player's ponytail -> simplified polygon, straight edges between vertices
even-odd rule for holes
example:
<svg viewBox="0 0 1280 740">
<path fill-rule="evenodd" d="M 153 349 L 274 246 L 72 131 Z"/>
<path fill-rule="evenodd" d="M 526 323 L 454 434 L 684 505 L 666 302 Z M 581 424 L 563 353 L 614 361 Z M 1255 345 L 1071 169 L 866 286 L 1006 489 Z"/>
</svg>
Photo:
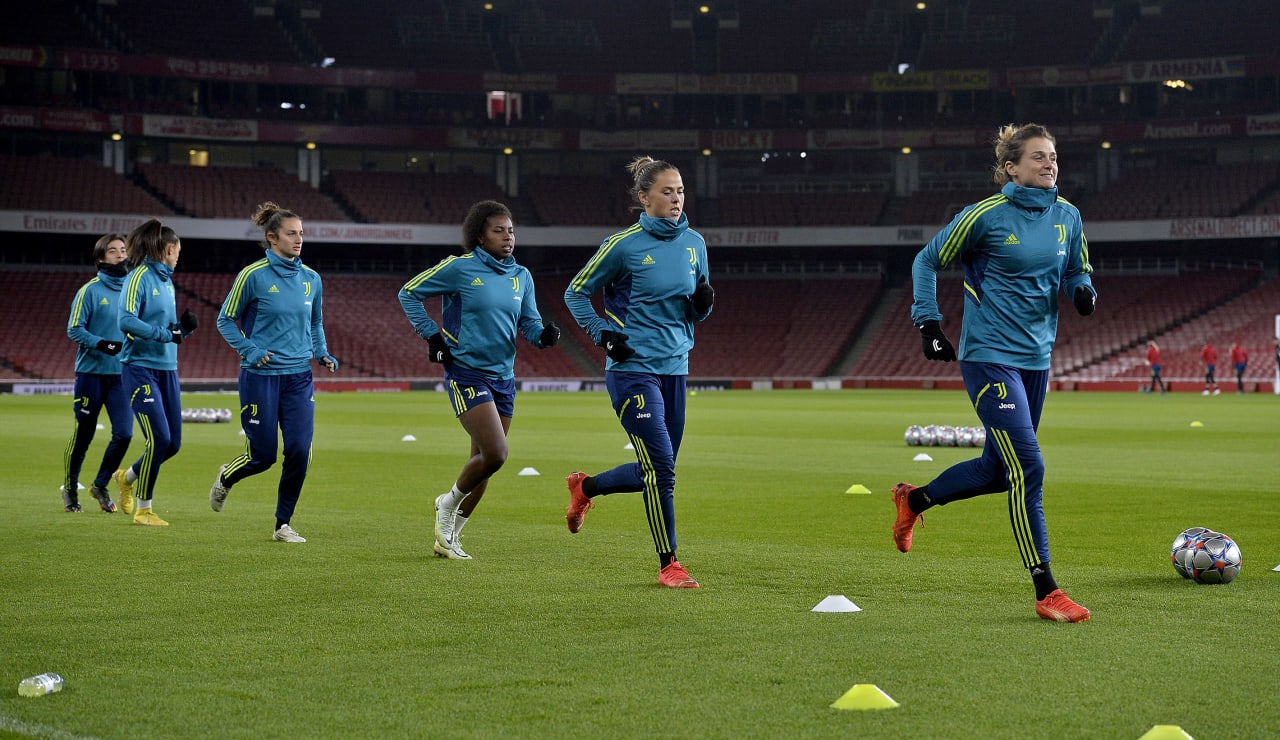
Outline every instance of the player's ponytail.
<svg viewBox="0 0 1280 740">
<path fill-rule="evenodd" d="M 137 227 L 126 237 L 126 248 L 130 269 L 134 268 L 146 261 L 160 262 L 164 260 L 166 250 L 168 246 L 179 242 L 178 236 L 172 228 L 162 225 L 158 219 L 150 219 Z"/>
</svg>

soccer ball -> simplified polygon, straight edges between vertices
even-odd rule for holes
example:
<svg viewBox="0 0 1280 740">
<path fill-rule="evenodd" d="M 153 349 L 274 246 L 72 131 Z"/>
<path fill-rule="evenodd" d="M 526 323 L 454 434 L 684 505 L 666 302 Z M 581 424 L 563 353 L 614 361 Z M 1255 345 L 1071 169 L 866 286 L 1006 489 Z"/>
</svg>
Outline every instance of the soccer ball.
<svg viewBox="0 0 1280 740">
<path fill-rule="evenodd" d="M 906 444 L 910 446 L 921 446 L 923 442 L 923 436 L 924 432 L 923 428 L 917 425 L 910 425 L 907 429 L 904 436 Z"/>
<path fill-rule="evenodd" d="M 957 430 L 953 427 L 944 425 L 938 427 L 937 434 L 937 445 L 942 446 L 955 447 L 958 443 L 958 439 Z"/>
<path fill-rule="evenodd" d="M 1203 527 L 1194 527 L 1183 532 L 1175 539 L 1171 552 L 1171 560 L 1175 569 L 1184 577 L 1203 584 L 1229 583 L 1236 578 L 1243 564 L 1239 547 L 1229 536 Z"/>
<path fill-rule="evenodd" d="M 938 446 L 938 428 L 934 425 L 929 425 L 923 428 L 922 440 L 921 444 L 924 446 Z"/>
<path fill-rule="evenodd" d="M 1194 545 L 1202 535 L 1212 531 L 1204 527 L 1192 527 L 1181 532 L 1175 539 L 1171 548 L 1171 561 L 1176 571 L 1184 578 L 1191 579 L 1191 557 L 1194 553 Z"/>
<path fill-rule="evenodd" d="M 1189 570 L 1192 578 L 1198 583 L 1207 584 L 1229 583 L 1236 578 L 1241 568 L 1242 559 L 1239 547 L 1229 536 L 1218 532 L 1208 532 L 1202 534 L 1191 548 L 1194 552 L 1190 557 L 1190 565 Z"/>
</svg>

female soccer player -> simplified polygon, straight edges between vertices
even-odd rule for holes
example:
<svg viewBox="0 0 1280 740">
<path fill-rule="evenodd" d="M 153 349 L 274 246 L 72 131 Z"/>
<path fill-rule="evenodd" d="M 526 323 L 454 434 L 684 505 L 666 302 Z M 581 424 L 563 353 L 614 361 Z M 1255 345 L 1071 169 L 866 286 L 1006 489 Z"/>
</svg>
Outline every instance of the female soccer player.
<svg viewBox="0 0 1280 740">
<path fill-rule="evenodd" d="M 241 480 L 269 469 L 276 462 L 278 445 L 277 428 L 283 441 L 283 463 L 278 488 L 273 541 L 306 543 L 290 524 L 309 466 L 314 428 L 314 384 L 310 363 L 313 357 L 332 373 L 337 371 L 339 362 L 329 354 L 323 324 L 323 293 L 320 275 L 302 263 L 300 256 L 304 237 L 301 217 L 269 201 L 258 206 L 251 221 L 263 231 L 265 256 L 240 271 L 216 319 L 219 332 L 241 358 L 238 384 L 242 426 L 247 440 L 246 451 L 220 467 L 210 492 L 211 509 L 220 512 L 233 485 Z"/>
<path fill-rule="evenodd" d="M 75 429 L 64 454 L 63 504 L 66 512 L 82 511 L 78 498 L 79 476 L 85 456 L 95 434 L 100 411 L 105 405 L 111 424 L 111 439 L 106 448 L 99 469 L 89 490 L 104 512 L 111 513 L 117 508 L 106 489 L 111 477 L 122 461 L 132 438 L 132 418 L 129 411 L 129 399 L 121 382 L 121 364 L 117 356 L 123 347 L 124 338 L 118 326 L 117 316 L 120 293 L 127 273 L 125 235 L 112 233 L 102 236 L 95 244 L 92 255 L 99 273 L 79 289 L 74 298 L 66 333 L 78 346 L 75 364 L 74 404 Z"/>
<path fill-rule="evenodd" d="M 684 210 L 685 192 L 681 174 L 674 165 L 645 156 L 634 159 L 628 168 L 633 177 L 632 196 L 642 212 L 637 223 L 607 238 L 566 289 L 565 301 L 578 323 L 606 353 L 606 384 L 615 411 L 636 452 L 637 460 L 591 476 L 578 470 L 566 477 L 571 499 L 565 515 L 569 532 L 578 533 L 594 497 L 613 493 L 642 491 L 649 526 L 660 562 L 659 584 L 674 588 L 699 588 L 699 584 L 677 560 L 674 498 L 676 461 L 684 430 L 688 354 L 694 344 L 694 324 L 710 316 L 715 292 L 707 281 L 709 268 L 704 237 L 691 229 Z M 591 295 L 602 290 L 605 318 L 597 314 L 591 303 Z"/>
<path fill-rule="evenodd" d="M 1054 137 L 1041 125 L 1002 127 L 995 143 L 994 181 L 1002 187 L 998 193 L 965 208 L 916 256 L 913 266 L 912 320 L 921 333 L 924 354 L 929 360 L 956 361 L 957 353 L 942 331 L 936 293 L 937 272 L 958 260 L 964 267 L 964 305 L 959 361 L 969 397 L 988 434 L 981 457 L 949 467 L 924 487 L 900 483 L 892 490 L 896 513 L 892 539 L 901 553 L 911 549 L 914 524 L 926 509 L 985 494 L 1007 491 L 1016 544 L 1035 586 L 1037 615 L 1045 619 L 1070 622 L 1086 621 L 1091 613 L 1058 588 L 1050 569 L 1050 554 L 1042 504 L 1044 465 L 1036 435 L 1049 382 L 1050 354 L 1058 328 L 1057 292 L 1064 289 L 1080 315 L 1093 314 L 1096 298 L 1079 210 L 1058 195 L 1056 184 L 1059 171 Z"/>
<path fill-rule="evenodd" d="M 530 272 L 514 260 L 515 234 L 511 211 L 504 204 L 489 200 L 473 203 L 462 225 L 462 255 L 447 258 L 408 281 L 397 294 L 405 312 L 418 335 L 428 342 L 430 362 L 442 364 L 452 409 L 470 439 L 470 455 L 450 490 L 436 498 L 433 552 L 448 559 L 471 559 L 460 545 L 461 532 L 484 495 L 490 477 L 500 469 L 508 456 L 507 437 L 512 419 L 516 394 L 514 364 L 518 335 L 543 350 L 556 345 L 562 332 L 553 322 L 543 322 L 536 305 L 535 287 Z M 428 314 L 422 301 L 433 296 L 442 296 L 441 323 L 437 324 Z"/>
<path fill-rule="evenodd" d="M 152 505 L 155 484 L 163 463 L 177 454 L 181 446 L 182 424 L 177 346 L 197 328 L 197 318 L 188 308 L 179 320 L 176 312 L 175 293 L 171 277 L 179 258 L 181 243 L 175 231 L 152 218 L 135 229 L 127 237 L 126 248 L 131 269 L 125 281 L 118 313 L 118 323 L 126 338 L 121 355 L 122 383 L 130 399 L 131 407 L 146 440 L 144 451 L 140 459 L 126 469 L 116 471 L 114 477 L 120 487 L 121 506 L 137 525 L 167 526 L 168 522 L 155 515 Z"/>
</svg>

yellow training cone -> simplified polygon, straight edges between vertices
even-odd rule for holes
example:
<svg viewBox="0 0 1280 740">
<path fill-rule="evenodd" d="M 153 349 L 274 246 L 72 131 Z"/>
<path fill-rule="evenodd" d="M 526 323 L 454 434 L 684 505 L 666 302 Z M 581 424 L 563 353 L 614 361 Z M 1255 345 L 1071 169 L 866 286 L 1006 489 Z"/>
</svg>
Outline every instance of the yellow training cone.
<svg viewBox="0 0 1280 740">
<path fill-rule="evenodd" d="M 1204 425 L 1202 422 L 1197 420 L 1198 421 L 1192 421 L 1190 424 L 1191 427 L 1203 427 Z"/>
<path fill-rule="evenodd" d="M 896 708 L 900 705 L 876 686 L 871 684 L 859 684 L 854 686 L 835 702 L 831 706 L 832 708 L 846 710 L 854 709 L 859 710 L 884 709 Z"/>
<path fill-rule="evenodd" d="M 1155 725 L 1148 732 L 1141 736 L 1140 740 L 1193 740 L 1192 736 L 1176 725 Z"/>
<path fill-rule="evenodd" d="M 871 492 L 868 488 L 860 484 L 854 484 L 844 493 L 851 494 L 870 494 Z"/>
</svg>

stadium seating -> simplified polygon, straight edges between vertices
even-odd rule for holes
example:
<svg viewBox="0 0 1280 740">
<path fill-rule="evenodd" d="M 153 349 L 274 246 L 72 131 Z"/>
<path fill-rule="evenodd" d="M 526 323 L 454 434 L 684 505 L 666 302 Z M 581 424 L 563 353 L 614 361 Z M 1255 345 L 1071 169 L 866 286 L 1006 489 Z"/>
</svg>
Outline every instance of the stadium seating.
<svg viewBox="0 0 1280 740">
<path fill-rule="evenodd" d="M 140 176 L 184 211 L 194 216 L 208 218 L 250 219 L 257 205 L 265 201 L 272 201 L 299 214 L 304 220 L 325 221 L 350 221 L 325 195 L 279 169 L 270 167 L 195 167 L 171 164 L 142 163 L 137 166 Z"/>
<path fill-rule="evenodd" d="M 341 171 L 333 173 L 331 181 L 335 194 L 351 206 L 363 221 L 374 223 L 432 223 L 461 224 L 470 206 L 477 201 L 487 199 L 506 201 L 506 197 L 493 181 L 480 175 L 466 174 L 437 175 L 424 173 Z"/>
<path fill-rule="evenodd" d="M 9 209 L 48 210 L 161 216 L 171 214 L 172 210 L 138 186 L 93 161 L 67 158 L 43 157 L 14 157 L 0 155 L 0 204 Z"/>
<path fill-rule="evenodd" d="M 1275 19 L 1275 4 L 1270 0 L 1236 0 L 1230 13 L 1218 12 L 1217 6 L 1195 0 L 1163 0 L 1153 6 L 1161 12 L 1139 14 L 1118 57 L 1120 61 L 1179 59 L 1246 54 L 1274 54 L 1276 49 L 1274 25 L 1262 19 Z"/>
<path fill-rule="evenodd" d="M 833 372 L 857 341 L 860 352 L 845 377 L 902 380 L 959 379 L 958 365 L 925 361 L 920 351 L 918 332 L 909 323 L 911 296 L 909 285 L 883 292 L 876 277 L 752 275 L 716 278 L 717 300 L 712 318 L 697 327 L 696 347 L 691 355 L 691 376 L 706 378 L 813 378 Z M 1078 317 L 1065 297 L 1060 300 L 1059 338 L 1053 354 L 1053 377 L 1064 380 L 1097 381 L 1145 378 L 1144 342 L 1154 337 L 1165 350 L 1165 378 L 1183 380 L 1201 377 L 1198 350 L 1206 339 L 1217 345 L 1221 356 L 1219 378 L 1230 375 L 1225 350 L 1237 339 L 1250 353 L 1249 382 L 1270 378 L 1275 369 L 1271 346 L 1274 316 L 1280 301 L 1280 278 L 1261 279 L 1254 270 L 1212 270 L 1178 274 L 1094 276 L 1104 310 L 1089 318 Z M 424 349 L 408 324 L 396 296 L 408 275 L 325 275 L 325 324 L 330 349 L 342 362 L 342 378 L 442 378 L 442 369 L 426 362 Z M 6 339 L 0 354 L 0 378 L 67 379 L 73 374 L 74 346 L 61 340 L 74 291 L 93 275 L 89 267 L 79 270 L 0 270 L 0 335 Z M 238 360 L 216 331 L 215 317 L 235 274 L 177 272 L 178 305 L 195 310 L 203 325 L 180 349 L 180 374 L 186 379 L 232 379 L 238 372 Z M 550 271 L 538 277 L 538 302 L 543 317 L 563 327 L 561 347 L 543 352 L 519 342 L 516 376 L 564 378 L 600 377 L 604 358 L 575 323 L 560 297 L 571 275 Z M 958 345 L 962 297 L 959 272 L 941 274 L 937 292 L 947 334 Z M 438 316 L 438 301 L 428 307 Z"/>
<path fill-rule="evenodd" d="M 114 0 L 96 5 L 120 30 L 127 44 L 141 53 L 162 53 L 192 58 L 244 60 L 246 49 L 252 49 L 252 59 L 256 62 L 275 62 L 298 63 L 302 60 L 273 16 L 257 17 L 252 3 L 236 2 L 219 4 L 217 12 L 208 12 L 209 5 L 201 0 L 166 0 L 163 13 L 157 11 L 155 5 L 147 0 Z"/>
</svg>

